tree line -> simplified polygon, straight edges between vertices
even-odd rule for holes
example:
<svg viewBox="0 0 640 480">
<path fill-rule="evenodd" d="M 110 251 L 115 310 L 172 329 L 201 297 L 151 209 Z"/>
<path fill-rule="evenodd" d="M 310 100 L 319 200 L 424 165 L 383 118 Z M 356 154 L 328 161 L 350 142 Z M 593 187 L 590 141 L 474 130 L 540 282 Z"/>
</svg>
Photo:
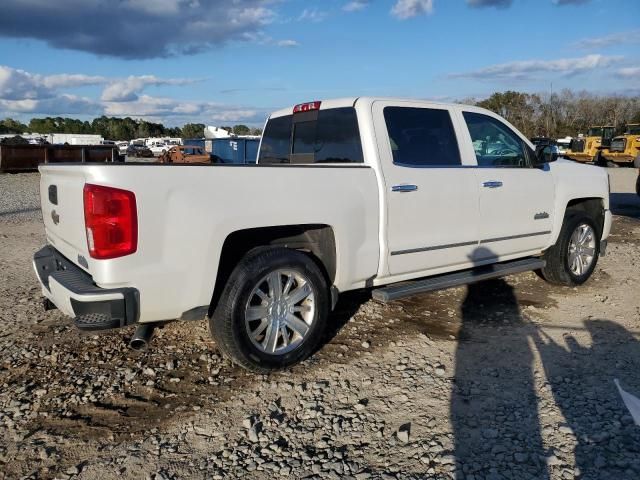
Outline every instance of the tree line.
<svg viewBox="0 0 640 480">
<path fill-rule="evenodd" d="M 556 138 L 586 133 L 590 126 L 609 125 L 616 127 L 616 133 L 622 133 L 627 123 L 640 123 L 640 96 L 598 95 L 583 91 L 577 92 L 567 89 L 551 94 L 535 94 L 513 91 L 497 92 L 482 100 L 471 98 L 463 99 L 460 103 L 477 105 L 493 111 L 507 119 L 528 137 L 541 136 Z M 188 138 L 202 138 L 205 125 L 200 123 L 188 123 L 180 127 L 166 127 L 162 124 L 138 119 L 101 116 L 89 121 L 60 117 L 33 118 L 27 125 L 8 117 L 0 122 L 0 133 L 15 133 L 32 132 L 45 134 L 58 133 L 99 134 L 105 139 L 118 140 L 129 140 L 136 138 L 166 136 Z M 221 127 L 238 135 L 260 135 L 262 130 L 242 125 Z"/>
<path fill-rule="evenodd" d="M 586 134 L 589 127 L 594 126 L 610 125 L 616 127 L 616 134 L 622 133 L 628 123 L 640 123 L 640 96 L 597 95 L 582 91 L 578 92 L 566 89 L 557 93 L 549 94 L 532 94 L 513 91 L 497 92 L 485 100 L 465 99 L 459 103 L 473 104 L 491 110 L 505 118 L 528 137 L 541 136 L 560 138 L 567 136 L 576 136 L 580 133 Z"/>
<path fill-rule="evenodd" d="M 11 118 L 0 120 L 0 134 L 42 133 L 40 134 L 58 133 L 81 134 L 96 134 L 111 140 L 130 140 L 135 138 L 160 137 L 202 138 L 205 126 L 201 123 L 188 123 L 180 127 L 167 127 L 160 123 L 156 123 L 138 119 L 101 116 L 89 121 L 84 121 L 77 119 L 62 117 L 33 118 L 26 124 Z M 261 130 L 243 125 L 221 127 L 235 134 L 240 135 L 261 134 Z"/>
</svg>

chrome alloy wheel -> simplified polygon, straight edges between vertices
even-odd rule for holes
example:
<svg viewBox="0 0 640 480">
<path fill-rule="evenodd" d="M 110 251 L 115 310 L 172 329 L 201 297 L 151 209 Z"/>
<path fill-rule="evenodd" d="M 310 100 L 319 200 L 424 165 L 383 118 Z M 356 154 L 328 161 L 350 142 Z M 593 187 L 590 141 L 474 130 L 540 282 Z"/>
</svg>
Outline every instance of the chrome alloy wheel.
<svg viewBox="0 0 640 480">
<path fill-rule="evenodd" d="M 246 331 L 253 345 L 263 353 L 281 355 L 293 350 L 303 342 L 310 330 L 315 314 L 315 296 L 309 280 L 299 272 L 291 270 L 277 270 L 270 273 L 260 280 L 250 294 L 245 310 L 245 325 Z"/>
<path fill-rule="evenodd" d="M 592 227 L 585 223 L 581 223 L 576 228 L 570 238 L 568 248 L 568 264 L 571 271 L 575 276 L 580 276 L 589 270 L 594 260 L 596 251 L 596 242 L 595 233 Z"/>
</svg>

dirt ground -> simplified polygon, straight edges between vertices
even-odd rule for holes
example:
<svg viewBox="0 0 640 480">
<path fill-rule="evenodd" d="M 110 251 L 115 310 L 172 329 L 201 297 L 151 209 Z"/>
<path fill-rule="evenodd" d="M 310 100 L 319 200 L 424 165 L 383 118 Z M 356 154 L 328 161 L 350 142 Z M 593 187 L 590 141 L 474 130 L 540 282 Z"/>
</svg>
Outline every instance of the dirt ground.
<svg viewBox="0 0 640 480">
<path fill-rule="evenodd" d="M 579 288 L 554 287 L 530 273 L 420 296 L 386 305 L 373 302 L 365 291 L 343 296 L 333 317 L 326 344 L 311 359 L 290 370 L 266 376 L 249 374 L 222 359 L 203 322 L 173 323 L 158 331 L 148 353 L 136 353 L 125 347 L 132 329 L 93 335 L 82 334 L 58 311 L 43 312 L 40 292 L 31 265 L 32 254 L 44 244 L 43 226 L 28 199 L 6 207 L 1 199 L 16 184 L 27 199 L 37 198 L 37 174 L 0 175 L 0 464 L 0 478 L 158 479 L 181 478 L 351 478 L 562 479 L 640 479 L 640 432 L 622 402 L 613 381 L 616 377 L 627 391 L 640 398 L 640 200 L 633 192 L 636 170 L 612 168 L 612 209 L 615 214 L 609 248 L 589 283 Z"/>
</svg>

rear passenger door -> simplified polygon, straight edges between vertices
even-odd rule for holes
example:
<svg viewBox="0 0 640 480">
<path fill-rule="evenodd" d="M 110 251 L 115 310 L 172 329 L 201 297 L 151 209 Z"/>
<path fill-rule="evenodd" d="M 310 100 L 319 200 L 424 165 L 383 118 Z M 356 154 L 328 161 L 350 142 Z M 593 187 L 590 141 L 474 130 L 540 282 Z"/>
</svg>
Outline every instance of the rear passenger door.
<svg viewBox="0 0 640 480">
<path fill-rule="evenodd" d="M 386 254 L 388 273 L 392 276 L 412 275 L 452 270 L 461 265 L 470 263 L 472 254 L 477 245 L 478 233 L 478 188 L 473 169 L 463 164 L 458 141 L 457 129 L 448 108 L 424 103 L 379 101 L 373 104 L 374 125 L 383 176 L 383 199 L 386 217 Z"/>
</svg>

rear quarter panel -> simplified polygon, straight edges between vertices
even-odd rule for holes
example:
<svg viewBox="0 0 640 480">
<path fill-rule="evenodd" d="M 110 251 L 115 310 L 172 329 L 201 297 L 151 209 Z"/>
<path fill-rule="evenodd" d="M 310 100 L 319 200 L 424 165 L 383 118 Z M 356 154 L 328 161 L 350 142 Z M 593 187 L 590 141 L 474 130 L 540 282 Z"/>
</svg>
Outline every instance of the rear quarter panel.
<svg viewBox="0 0 640 480">
<path fill-rule="evenodd" d="M 379 257 L 378 230 L 378 194 L 375 172 L 369 167 L 281 166 L 234 166 L 146 165 L 90 165 L 81 167 L 86 182 L 135 191 L 138 209 L 139 236 L 138 249 L 135 254 L 112 260 L 89 260 L 89 270 L 98 285 L 105 288 L 132 286 L 140 290 L 141 322 L 178 318 L 184 312 L 210 303 L 214 287 L 221 248 L 228 235 L 241 229 L 294 224 L 325 224 L 334 228 L 337 260 L 336 287 L 342 291 L 360 287 L 377 272 Z"/>
</svg>

